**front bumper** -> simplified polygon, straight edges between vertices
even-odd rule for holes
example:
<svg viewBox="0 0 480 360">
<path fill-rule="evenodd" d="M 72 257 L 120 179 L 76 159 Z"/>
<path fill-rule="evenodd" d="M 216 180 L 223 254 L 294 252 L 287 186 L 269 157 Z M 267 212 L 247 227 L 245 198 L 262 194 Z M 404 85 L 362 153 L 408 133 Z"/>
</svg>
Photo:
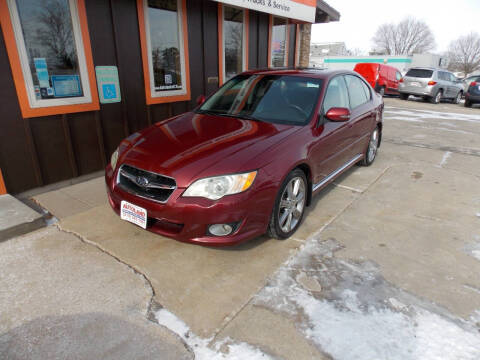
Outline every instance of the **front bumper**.
<svg viewBox="0 0 480 360">
<path fill-rule="evenodd" d="M 120 203 L 124 200 L 147 210 L 147 230 L 180 241 L 215 246 L 233 245 L 249 240 L 266 232 L 276 193 L 275 187 L 264 182 L 262 178 L 262 171 L 258 172 L 255 182 L 250 189 L 242 193 L 227 196 L 215 201 L 203 198 L 181 197 L 186 188 L 177 188 L 172 194 L 166 203 L 160 203 L 131 194 L 115 184 L 115 175 L 109 164 L 106 169 L 106 183 L 109 202 L 116 213 L 120 215 Z M 226 224 L 237 223 L 234 233 L 227 236 L 214 236 L 208 233 L 208 226 L 212 224 Z"/>
</svg>

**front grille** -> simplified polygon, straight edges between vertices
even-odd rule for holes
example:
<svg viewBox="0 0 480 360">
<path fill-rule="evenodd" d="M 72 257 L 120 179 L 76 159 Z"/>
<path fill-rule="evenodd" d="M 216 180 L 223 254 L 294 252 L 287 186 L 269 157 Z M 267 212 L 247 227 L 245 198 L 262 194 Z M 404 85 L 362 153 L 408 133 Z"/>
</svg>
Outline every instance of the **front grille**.
<svg viewBox="0 0 480 360">
<path fill-rule="evenodd" d="M 141 197 L 163 203 L 165 203 L 176 188 L 176 183 L 175 179 L 169 177 L 144 170 L 129 165 L 123 164 L 118 171 L 117 184 L 123 189 L 128 192 Z"/>
</svg>

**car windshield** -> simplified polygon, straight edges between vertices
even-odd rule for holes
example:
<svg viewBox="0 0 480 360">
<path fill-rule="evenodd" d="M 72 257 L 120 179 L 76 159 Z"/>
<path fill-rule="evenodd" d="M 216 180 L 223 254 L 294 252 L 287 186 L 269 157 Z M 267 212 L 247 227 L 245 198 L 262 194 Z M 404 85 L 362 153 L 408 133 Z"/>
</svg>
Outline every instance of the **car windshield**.
<svg viewBox="0 0 480 360">
<path fill-rule="evenodd" d="M 321 79 L 299 76 L 264 74 L 255 74 L 253 75 L 239 75 L 230 80 L 202 105 L 196 112 L 206 113 L 281 124 L 304 125 L 308 123 L 315 108 L 319 95 L 322 83 Z"/>
<path fill-rule="evenodd" d="M 422 69 L 410 69 L 406 74 L 406 76 L 410 77 L 423 78 L 431 78 L 433 73 L 433 71 L 432 70 Z"/>
</svg>

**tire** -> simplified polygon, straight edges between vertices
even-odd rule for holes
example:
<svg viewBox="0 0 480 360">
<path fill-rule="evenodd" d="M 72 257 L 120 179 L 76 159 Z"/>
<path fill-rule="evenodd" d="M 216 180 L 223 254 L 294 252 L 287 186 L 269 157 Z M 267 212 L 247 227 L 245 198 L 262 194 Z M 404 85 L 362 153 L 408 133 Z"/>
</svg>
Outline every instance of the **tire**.
<svg viewBox="0 0 480 360">
<path fill-rule="evenodd" d="M 470 108 L 472 105 L 471 101 L 469 100 L 465 100 L 464 107 Z"/>
<path fill-rule="evenodd" d="M 436 104 L 440 103 L 441 100 L 443 95 L 443 91 L 442 90 L 438 90 L 436 94 L 429 99 L 432 104 Z"/>
<path fill-rule="evenodd" d="M 360 165 L 365 166 L 370 166 L 374 161 L 375 160 L 378 149 L 379 142 L 380 138 L 380 130 L 377 126 L 372 132 L 368 146 L 365 152 L 365 155 L 363 159 L 360 163 Z"/>
<path fill-rule="evenodd" d="M 455 104 L 459 104 L 461 100 L 463 93 L 464 92 L 460 91 L 459 92 L 455 98 L 453 99 L 453 103 Z"/>
<path fill-rule="evenodd" d="M 399 94 L 400 98 L 400 99 L 404 100 L 408 100 L 409 96 L 409 94 L 401 93 Z"/>
<path fill-rule="evenodd" d="M 291 236 L 297 230 L 301 223 L 305 212 L 308 192 L 308 183 L 304 172 L 299 169 L 294 169 L 284 180 L 277 195 L 274 208 L 272 212 L 268 229 L 269 236 L 278 239 L 285 239 Z"/>
<path fill-rule="evenodd" d="M 385 87 L 383 86 L 379 88 L 378 92 L 379 96 L 380 94 L 383 98 L 385 94 Z"/>
</svg>

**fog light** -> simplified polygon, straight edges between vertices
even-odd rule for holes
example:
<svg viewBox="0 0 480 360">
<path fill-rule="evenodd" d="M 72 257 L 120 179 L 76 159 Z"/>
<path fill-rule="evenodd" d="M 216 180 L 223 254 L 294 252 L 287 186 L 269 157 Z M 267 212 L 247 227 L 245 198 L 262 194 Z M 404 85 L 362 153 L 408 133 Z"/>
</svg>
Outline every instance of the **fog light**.
<svg viewBox="0 0 480 360">
<path fill-rule="evenodd" d="M 215 224 L 209 226 L 209 231 L 212 235 L 219 236 L 225 236 L 231 234 L 233 230 L 233 228 L 231 225 L 227 224 Z"/>
</svg>

